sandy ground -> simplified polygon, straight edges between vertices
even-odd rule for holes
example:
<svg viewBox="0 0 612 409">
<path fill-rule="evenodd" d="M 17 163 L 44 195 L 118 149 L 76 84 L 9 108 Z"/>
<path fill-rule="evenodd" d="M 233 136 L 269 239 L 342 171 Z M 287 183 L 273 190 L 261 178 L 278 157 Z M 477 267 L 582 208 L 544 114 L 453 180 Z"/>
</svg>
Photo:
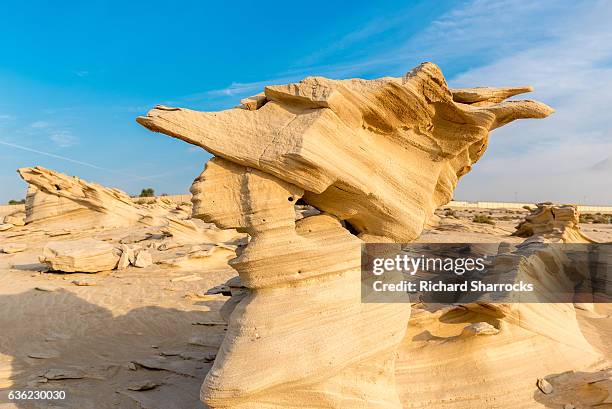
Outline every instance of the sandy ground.
<svg viewBox="0 0 612 409">
<path fill-rule="evenodd" d="M 199 401 L 199 386 L 209 368 L 222 339 L 225 327 L 217 312 L 226 298 L 220 295 L 203 295 L 206 290 L 234 276 L 234 272 L 224 260 L 210 262 L 206 271 L 163 267 L 157 264 L 143 269 L 132 267 L 125 270 L 90 274 L 45 272 L 44 265 L 39 264 L 37 258 L 49 237 L 41 232 L 16 236 L 16 231 L 0 235 L 0 243 L 27 243 L 27 252 L 0 256 L 0 388 L 0 403 L 6 401 L 7 389 L 65 389 L 69 399 L 49 406 L 45 403 L 20 403 L 11 407 L 26 408 L 51 407 L 74 408 L 203 408 Z M 115 230 L 111 231 L 89 231 L 63 237 L 72 239 L 79 236 L 103 239 L 119 239 L 134 231 Z M 185 253 L 189 245 L 167 251 L 152 251 L 155 261 L 174 258 Z M 146 392 L 131 391 L 142 381 L 151 381 L 160 385 Z M 61 377 L 78 378 L 53 380 L 48 377 Z"/>
<path fill-rule="evenodd" d="M 205 295 L 206 290 L 224 282 L 235 275 L 223 257 L 209 261 L 205 269 L 189 267 L 168 267 L 158 264 L 142 269 L 136 267 L 93 274 L 72 274 L 48 272 L 37 260 L 46 241 L 91 237 L 115 242 L 129 234 L 143 232 L 125 229 L 84 231 L 64 236 L 51 238 L 41 230 L 36 231 L 29 227 L 19 227 L 0 234 L 0 244 L 25 243 L 29 247 L 24 253 L 0 254 L 0 408 L 59 408 L 100 409 L 107 408 L 188 409 L 205 407 L 199 400 L 199 389 L 221 342 L 225 328 L 218 311 L 227 297 L 220 295 Z M 442 209 L 437 213 L 442 216 L 438 226 L 427 230 L 419 242 L 476 242 L 523 241 L 510 235 L 527 211 L 490 211 L 496 225 L 471 222 L 474 215 L 489 211 L 471 210 L 454 211 L 452 215 Z M 598 317 L 585 313 L 580 318 L 581 328 L 589 341 L 610 357 L 612 328 L 608 305 L 598 307 Z M 68 399 L 61 401 L 7 403 L 8 390 L 65 389 Z M 583 232 L 599 240 L 612 242 L 612 225 L 582 225 Z M 165 251 L 151 250 L 155 262 L 185 255 L 189 245 Z M 145 247 L 157 239 L 153 238 L 137 244 Z M 545 407 L 560 407 L 543 403 Z"/>
</svg>

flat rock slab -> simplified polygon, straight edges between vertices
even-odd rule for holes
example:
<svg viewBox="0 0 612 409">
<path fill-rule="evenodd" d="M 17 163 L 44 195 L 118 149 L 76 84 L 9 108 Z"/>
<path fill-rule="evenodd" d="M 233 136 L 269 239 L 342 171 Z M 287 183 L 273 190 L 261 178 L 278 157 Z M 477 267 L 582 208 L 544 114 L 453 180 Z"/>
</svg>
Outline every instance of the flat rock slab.
<svg viewBox="0 0 612 409">
<path fill-rule="evenodd" d="M 77 286 L 93 286 L 97 284 L 94 281 L 90 280 L 76 279 L 78 280 L 73 280 L 72 283 L 73 284 Z"/>
<path fill-rule="evenodd" d="M 117 265 L 120 257 L 114 246 L 103 241 L 87 238 L 87 239 L 64 241 L 53 241 L 48 243 L 43 250 L 43 254 L 40 260 L 49 266 L 52 270 L 68 272 L 86 272 L 91 273 L 115 269 Z"/>
<path fill-rule="evenodd" d="M 28 357 L 35 359 L 50 359 L 59 357 L 59 353 L 57 351 L 51 350 L 46 350 L 42 351 L 35 351 L 28 353 Z"/>
<path fill-rule="evenodd" d="M 144 380 L 140 381 L 134 382 L 127 386 L 127 389 L 133 391 L 145 391 L 154 389 L 159 386 L 161 385 L 161 383 L 150 380 Z"/>
<path fill-rule="evenodd" d="M 49 380 L 54 380 L 77 379 L 82 379 L 86 377 L 86 375 L 84 371 L 78 368 L 52 368 L 54 369 L 49 369 L 40 375 Z"/>
<path fill-rule="evenodd" d="M 154 357 L 133 360 L 132 362 L 147 369 L 158 370 L 163 370 L 175 373 L 181 375 L 195 377 L 202 380 L 203 378 L 210 368 L 210 364 L 200 362 L 191 360 L 177 359 L 171 357 L 157 356 L 152 356 Z"/>
<path fill-rule="evenodd" d="M 24 244 L 10 243 L 8 244 L 7 244 L 2 247 L 0 252 L 7 254 L 10 254 L 22 252 L 26 250 L 28 246 Z"/>
<path fill-rule="evenodd" d="M 41 285 L 35 287 L 35 290 L 43 292 L 53 292 L 57 290 L 57 288 L 55 287 Z"/>
</svg>

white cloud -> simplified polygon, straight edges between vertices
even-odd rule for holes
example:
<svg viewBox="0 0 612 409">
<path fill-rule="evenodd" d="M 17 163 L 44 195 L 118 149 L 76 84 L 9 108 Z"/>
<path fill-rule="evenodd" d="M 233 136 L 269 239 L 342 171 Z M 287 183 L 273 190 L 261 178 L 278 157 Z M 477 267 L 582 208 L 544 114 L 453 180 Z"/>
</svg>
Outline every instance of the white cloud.
<svg viewBox="0 0 612 409">
<path fill-rule="evenodd" d="M 555 38 L 543 43 L 527 44 L 520 50 L 500 58 L 490 64 L 470 70 L 452 79 L 451 84 L 458 86 L 491 85 L 496 86 L 526 84 L 533 85 L 537 91 L 530 98 L 538 99 L 554 107 L 557 113 L 546 119 L 537 121 L 526 121 L 505 127 L 493 133 L 488 152 L 474 170 L 460 182 L 456 197 L 475 200 L 480 199 L 513 200 L 515 191 L 519 199 L 528 201 L 549 200 L 567 202 L 612 203 L 612 173 L 609 165 L 596 173 L 593 168 L 596 163 L 604 163 L 612 148 L 612 133 L 609 110 L 612 105 L 612 29 L 608 22 L 612 19 L 612 7 L 610 3 L 600 2 L 575 10 L 559 22 L 548 25 L 557 33 Z"/>
<path fill-rule="evenodd" d="M 30 124 L 30 127 L 36 129 L 42 129 L 49 128 L 53 126 L 53 124 L 47 121 L 38 120 Z"/>
<path fill-rule="evenodd" d="M 422 61 L 433 61 L 455 73 L 449 80 L 451 86 L 486 86 L 533 85 L 537 91 L 526 97 L 543 101 L 556 109 L 556 113 L 548 119 L 519 121 L 494 132 L 487 154 L 459 184 L 456 197 L 471 200 L 518 200 L 529 201 L 550 200 L 568 202 L 612 203 L 612 192 L 609 155 L 612 150 L 612 135 L 609 110 L 612 104 L 612 4 L 608 1 L 586 1 L 542 0 L 534 3 L 521 0 L 473 0 L 460 3 L 452 10 L 438 18 L 422 31 L 408 37 L 394 36 L 381 47 L 361 53 L 359 58 L 354 57 L 327 65 L 301 66 L 279 73 L 274 80 L 232 83 L 226 88 L 199 93 L 181 98 L 190 101 L 213 98 L 225 98 L 235 103 L 238 97 L 260 92 L 266 84 L 294 82 L 308 75 L 323 75 L 335 78 L 399 75 Z M 411 10 L 399 10 L 397 18 L 386 23 L 376 19 L 334 42 L 319 53 L 306 57 L 301 63 L 321 61 L 350 46 L 367 44 L 369 38 L 397 26 Z M 604 164 L 598 170 L 592 168 L 602 160 Z"/>
<path fill-rule="evenodd" d="M 49 136 L 50 139 L 56 146 L 64 148 L 73 146 L 77 143 L 77 139 L 70 131 L 64 130 L 59 130 L 51 132 Z"/>
</svg>

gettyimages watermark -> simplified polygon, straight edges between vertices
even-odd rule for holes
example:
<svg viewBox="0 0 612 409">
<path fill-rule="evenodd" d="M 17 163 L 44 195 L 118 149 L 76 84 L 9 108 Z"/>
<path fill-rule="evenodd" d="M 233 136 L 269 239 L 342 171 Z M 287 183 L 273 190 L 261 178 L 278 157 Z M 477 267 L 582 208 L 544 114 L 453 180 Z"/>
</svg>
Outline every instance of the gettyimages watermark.
<svg viewBox="0 0 612 409">
<path fill-rule="evenodd" d="M 517 244 L 505 243 L 460 243 L 363 244 L 361 257 L 362 301 L 375 303 L 400 302 L 418 302 L 447 304 L 481 302 L 498 303 L 591 303 L 612 302 L 612 244 L 571 244 L 534 242 Z"/>
</svg>

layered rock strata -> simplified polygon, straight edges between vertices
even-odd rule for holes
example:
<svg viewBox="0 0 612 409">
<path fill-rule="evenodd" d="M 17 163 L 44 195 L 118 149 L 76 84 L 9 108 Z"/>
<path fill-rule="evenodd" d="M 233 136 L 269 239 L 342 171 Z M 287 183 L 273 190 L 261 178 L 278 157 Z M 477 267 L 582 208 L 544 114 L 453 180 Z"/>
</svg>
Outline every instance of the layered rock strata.
<svg viewBox="0 0 612 409">
<path fill-rule="evenodd" d="M 542 240 L 559 242 L 580 243 L 595 243 L 595 241 L 587 236 L 580 230 L 579 223 L 579 213 L 576 205 L 556 205 L 549 202 L 537 204 L 530 214 L 525 217 L 525 220 L 518 225 L 513 235 L 520 237 L 531 238 L 530 240 Z"/>
<path fill-rule="evenodd" d="M 137 223 L 145 216 L 150 214 L 144 206 L 135 204 L 127 194 L 117 189 L 109 188 L 37 166 L 37 167 L 19 169 L 18 173 L 29 185 L 26 200 L 26 224 L 37 223 L 50 230 L 55 227 L 80 229 L 84 228 L 129 226 Z"/>
<path fill-rule="evenodd" d="M 86 239 L 49 242 L 44 248 L 40 261 L 48 265 L 51 270 L 67 272 L 84 272 L 93 273 L 107 270 L 111 270 L 117 267 L 121 255 L 121 251 L 111 244 L 98 240 L 87 238 Z"/>
<path fill-rule="evenodd" d="M 251 240 L 231 262 L 247 291 L 237 292 L 222 313 L 230 321 L 226 336 L 200 395 L 211 408 L 402 408 L 395 384 L 395 358 L 410 316 L 410 303 L 369 304 L 361 302 L 360 247 L 363 241 L 407 242 L 417 238 L 437 207 L 448 202 L 458 181 L 486 151 L 490 131 L 519 118 L 544 118 L 553 110 L 535 101 L 502 101 L 509 96 L 530 90 L 501 88 L 449 89 L 439 67 L 426 62 L 401 78 L 357 79 L 340 81 L 314 76 L 295 84 L 266 87 L 264 93 L 243 101 L 242 107 L 211 113 L 159 106 L 136 120 L 153 131 L 161 132 L 199 146 L 216 155 L 193 185 L 193 216 L 223 228 L 234 228 L 249 235 Z M 323 212 L 296 220 L 295 205 L 299 200 Z"/>
<path fill-rule="evenodd" d="M 498 293 L 487 294 L 477 302 L 458 302 L 451 305 L 420 304 L 414 307 L 407 335 L 399 348 L 396 373 L 398 387 L 404 407 L 419 408 L 444 408 L 448 409 L 540 407 L 537 402 L 543 396 L 536 386 L 537 379 L 554 378 L 557 374 L 578 371 L 593 372 L 610 366 L 606 356 L 589 342 L 578 320 L 579 309 L 593 311 L 593 304 L 580 299 L 589 294 L 583 289 L 572 297 L 572 289 L 581 283 L 589 283 L 589 269 L 576 267 L 576 259 L 569 259 L 564 248 L 550 242 L 528 241 L 511 250 L 502 245 L 498 254 L 494 256 L 495 268 L 487 273 L 483 282 L 495 284 L 501 282 L 533 284 L 533 292 L 508 294 L 507 298 Z M 586 246 L 575 249 L 586 253 Z M 585 267 L 589 263 L 578 263 Z"/>
</svg>

